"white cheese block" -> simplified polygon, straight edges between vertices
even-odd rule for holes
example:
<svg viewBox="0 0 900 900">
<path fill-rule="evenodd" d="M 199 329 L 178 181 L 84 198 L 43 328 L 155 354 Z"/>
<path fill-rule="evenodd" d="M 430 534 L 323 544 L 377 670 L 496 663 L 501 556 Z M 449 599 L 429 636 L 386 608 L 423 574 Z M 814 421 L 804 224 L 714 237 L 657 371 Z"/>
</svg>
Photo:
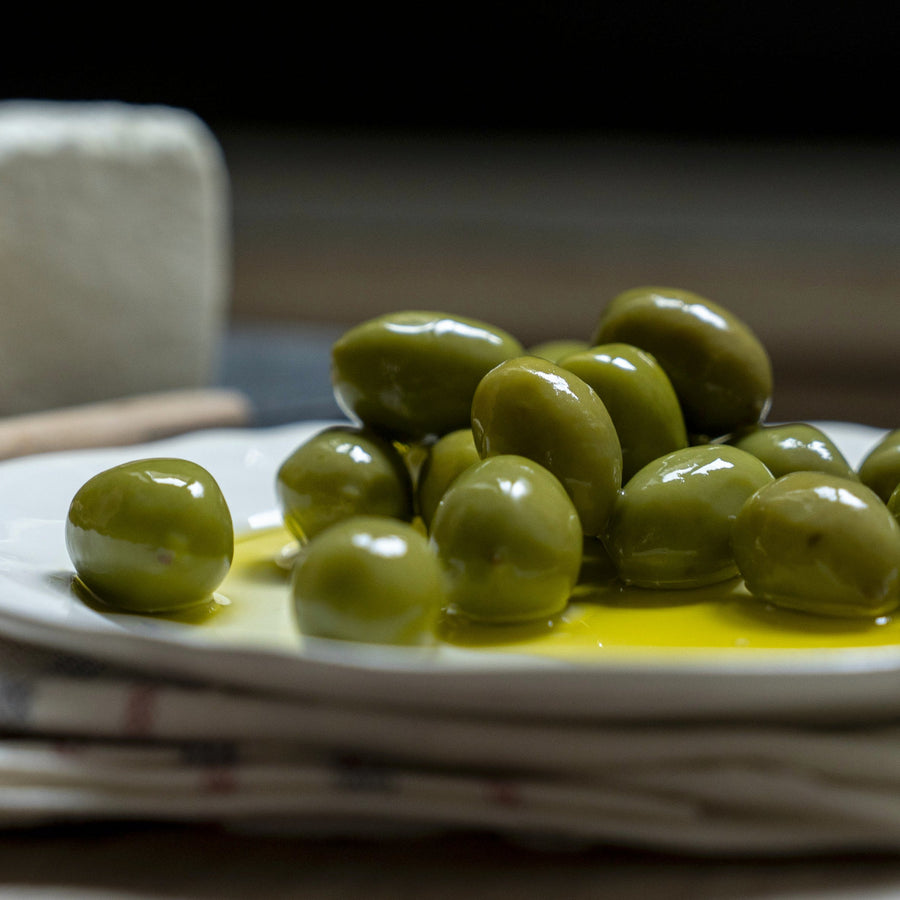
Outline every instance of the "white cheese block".
<svg viewBox="0 0 900 900">
<path fill-rule="evenodd" d="M 0 416 L 153 391 L 202 386 L 214 377 L 231 287 L 230 202 L 227 171 L 219 144 L 204 123 L 188 111 L 168 107 L 99 102 L 6 101 L 0 104 Z"/>
</svg>

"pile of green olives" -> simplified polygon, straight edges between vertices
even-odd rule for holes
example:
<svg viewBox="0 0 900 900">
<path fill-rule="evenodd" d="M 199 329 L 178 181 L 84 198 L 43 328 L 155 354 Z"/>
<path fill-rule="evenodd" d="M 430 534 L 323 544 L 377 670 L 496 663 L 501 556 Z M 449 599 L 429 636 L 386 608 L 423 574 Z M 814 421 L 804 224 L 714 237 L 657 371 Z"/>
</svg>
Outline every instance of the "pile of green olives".
<svg viewBox="0 0 900 900">
<path fill-rule="evenodd" d="M 565 609 L 579 580 L 601 570 L 621 585 L 664 590 L 697 588 L 740 578 L 760 602 L 827 616 L 882 616 L 900 607 L 900 429 L 888 434 L 855 470 L 823 432 L 808 423 L 767 423 L 774 388 L 770 357 L 749 326 L 725 308 L 688 290 L 641 286 L 614 297 L 600 313 L 594 333 L 577 340 L 548 340 L 527 350 L 515 337 L 488 323 L 447 313 L 413 310 L 379 316 L 349 329 L 332 347 L 333 392 L 348 421 L 324 429 L 293 450 L 277 471 L 276 488 L 285 525 L 298 544 L 290 598 L 302 632 L 320 637 L 399 644 L 429 644 L 439 621 L 453 616 L 490 625 L 551 620 Z M 66 537 L 79 577 L 93 592 L 124 608 L 149 611 L 198 602 L 217 586 L 232 559 L 231 521 L 214 481 L 184 461 L 146 461 L 104 472 L 79 491 L 70 511 Z"/>
<path fill-rule="evenodd" d="M 381 438 L 382 467 L 361 463 L 351 476 L 337 455 L 320 455 L 305 469 L 288 460 L 278 476 L 285 520 L 301 542 L 303 566 L 319 556 L 346 554 L 359 516 L 384 515 L 420 531 L 439 567 L 435 604 L 446 614 L 495 624 L 552 618 L 562 611 L 599 547 L 616 581 L 643 588 L 690 589 L 742 578 L 752 594 L 764 602 L 829 616 L 878 616 L 900 606 L 900 430 L 887 438 L 856 472 L 825 433 L 807 423 L 769 424 L 774 379 L 768 354 L 749 326 L 728 310 L 688 290 L 643 286 L 623 292 L 604 307 L 594 332 L 583 339 L 551 339 L 529 348 L 491 324 L 438 312 L 405 311 L 374 318 L 349 330 L 334 346 L 332 372 L 335 394 L 357 440 Z M 338 550 L 319 539 L 320 524 L 337 517 L 345 521 Z M 307 605 L 329 603 L 318 588 L 313 602 L 295 580 L 294 604 L 302 621 Z M 373 617 L 374 585 L 358 615 Z M 337 589 L 332 604 L 346 613 L 347 598 Z M 298 448 L 292 459 L 311 455 L 311 446 Z M 346 636 L 357 638 L 361 632 L 347 625 Z M 309 484 L 326 487 L 315 498 Z"/>
</svg>

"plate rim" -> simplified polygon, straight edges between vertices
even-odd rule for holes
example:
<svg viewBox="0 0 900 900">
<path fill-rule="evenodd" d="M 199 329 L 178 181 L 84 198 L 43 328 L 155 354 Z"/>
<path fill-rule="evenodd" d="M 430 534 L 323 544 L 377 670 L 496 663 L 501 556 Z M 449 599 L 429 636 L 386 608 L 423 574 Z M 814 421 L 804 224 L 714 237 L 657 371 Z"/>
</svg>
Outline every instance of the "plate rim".
<svg viewBox="0 0 900 900">
<path fill-rule="evenodd" d="M 16 639 L 76 655 L 90 655 L 144 672 L 211 681 L 235 688 L 287 692 L 351 702 L 371 701 L 408 706 L 437 706 L 473 713 L 501 713 L 512 703 L 518 713 L 597 717 L 676 716 L 730 712 L 744 715 L 809 713 L 812 705 L 850 714 L 882 710 L 897 715 L 900 705 L 900 646 L 786 650 L 773 648 L 706 648 L 680 660 L 678 650 L 609 652 L 587 665 L 576 657 L 562 660 L 509 652 L 474 651 L 466 653 L 466 665 L 423 664 L 423 652 L 363 645 L 348 652 L 340 642 L 325 642 L 328 651 L 294 654 L 280 648 L 206 642 L 188 637 L 195 633 L 167 623 L 155 634 L 112 628 L 105 618 L 103 628 L 83 626 L 60 628 L 10 609 L 2 592 L 10 573 L 0 565 L 0 631 Z M 60 466 L 77 470 L 172 451 L 203 457 L 203 452 L 231 454 L 263 443 L 270 455 L 336 420 L 314 420 L 260 428 L 210 429 L 137 445 L 61 452 L 0 462 L 0 496 L 10 474 Z M 828 433 L 849 429 L 866 432 L 872 443 L 888 430 L 863 424 L 816 422 Z M 249 509 L 237 503 L 242 522 L 272 502 Z M 604 708 L 587 710 L 580 707 L 587 697 L 606 702 Z M 749 687 L 771 692 L 764 702 L 754 702 Z M 737 708 L 725 709 L 725 701 L 736 689 L 741 698 Z M 699 692 L 681 704 L 671 705 L 679 693 Z M 553 691 L 568 690 L 569 701 L 554 701 Z M 898 698 L 893 704 L 883 702 L 890 687 Z M 9 523 L 0 507 L 0 528 Z M 843 689 L 828 702 L 835 685 Z M 471 693 L 452 697 L 453 689 Z M 778 683 L 789 679 L 788 692 Z M 676 682 L 664 690 L 666 680 Z"/>
</svg>

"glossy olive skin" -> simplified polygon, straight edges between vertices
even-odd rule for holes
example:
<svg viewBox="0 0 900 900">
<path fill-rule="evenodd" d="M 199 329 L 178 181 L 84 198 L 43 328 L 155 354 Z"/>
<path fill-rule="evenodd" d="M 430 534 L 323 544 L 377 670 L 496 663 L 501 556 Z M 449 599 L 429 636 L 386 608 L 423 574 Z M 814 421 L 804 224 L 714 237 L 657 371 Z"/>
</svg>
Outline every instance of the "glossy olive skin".
<svg viewBox="0 0 900 900">
<path fill-rule="evenodd" d="M 472 429 L 479 455 L 484 458 L 501 454 L 514 454 L 529 458 L 551 471 L 560 480 L 572 499 L 580 517 L 584 534 L 598 536 L 604 529 L 622 480 L 622 452 L 613 422 L 605 406 L 593 389 L 575 374 L 548 361 L 533 357 L 520 357 L 501 364 L 486 375 L 479 385 L 472 402 Z"/>
<path fill-rule="evenodd" d="M 899 484 L 888 499 L 887 508 L 898 522 L 900 522 L 900 484 Z"/>
<path fill-rule="evenodd" d="M 860 480 L 886 502 L 900 482 L 900 429 L 895 429 L 886 434 L 869 452 L 861 463 L 858 472 Z"/>
<path fill-rule="evenodd" d="M 668 376 L 652 355 L 631 345 L 623 344 L 605 344 L 562 358 L 558 364 L 580 377 L 597 393 L 609 412 L 620 441 L 623 460 L 623 483 L 628 481 L 644 465 L 665 454 L 688 446 L 688 436 L 680 404 Z"/>
<path fill-rule="evenodd" d="M 773 381 L 771 364 L 766 350 L 749 327 L 726 309 L 689 291 L 663 287 L 641 287 L 624 292 L 613 299 L 602 313 L 594 337 L 594 344 L 621 342 L 635 345 L 651 353 L 667 373 L 679 398 L 689 433 L 711 437 L 720 437 L 763 420 L 771 404 Z"/>
<path fill-rule="evenodd" d="M 468 426 L 472 396 L 482 376 L 504 360 L 522 353 L 522 346 L 514 337 L 499 329 L 477 320 L 430 311 L 401 311 L 367 321 L 349 330 L 332 347 L 332 384 L 337 403 L 348 417 L 394 437 L 414 439 L 441 434 Z"/>
<path fill-rule="evenodd" d="M 441 499 L 433 519 L 430 539 L 447 573 L 449 609 L 472 620 L 487 623 L 523 622 L 552 616 L 565 609 L 581 568 L 583 536 L 575 507 L 557 479 L 544 468 L 518 455 L 500 455 L 483 460 L 460 474 Z"/>
<path fill-rule="evenodd" d="M 115 608 L 139 613 L 162 613 L 183 609 L 208 601 L 228 573 L 233 557 L 234 540 L 231 513 L 217 483 L 206 469 L 192 462 L 174 458 L 154 458 L 129 462 L 96 474 L 79 489 L 70 504 L 65 529 L 66 546 L 79 579 L 98 599 Z"/>
<path fill-rule="evenodd" d="M 456 478 L 460 474 L 470 466 L 480 461 L 471 428 L 465 428 L 450 433 L 437 440 L 431 448 L 422 468 L 417 487 L 417 505 L 418 513 L 426 527 L 430 527 L 437 506 L 446 491 Z"/>
<path fill-rule="evenodd" d="M 575 339 L 557 339 L 540 342 L 527 348 L 525 355 L 534 356 L 556 363 L 560 362 L 564 357 L 590 350 L 590 345 L 587 341 Z"/>
<path fill-rule="evenodd" d="M 900 603 L 900 526 L 874 492 L 858 482 L 820 473 L 794 472 L 775 481 L 750 498 L 738 516 L 733 531 L 733 545 L 740 572 L 752 594 L 762 600 L 783 607 L 831 616 L 878 616 L 893 611 Z"/>
<path fill-rule="evenodd" d="M 295 449 L 281 465 L 276 476 L 276 491 L 286 526 L 299 541 L 307 541 L 332 524 L 355 515 L 380 515 L 408 521 L 413 517 L 413 498 L 410 474 L 398 450 L 388 441 L 366 429 L 348 425 L 338 425 L 321 430 Z"/>
<path fill-rule="evenodd" d="M 359 516 L 344 520 L 321 532 L 303 549 L 295 564 L 292 579 L 292 601 L 298 627 L 305 636 L 374 643 L 404 645 L 426 645 L 434 642 L 436 622 L 445 602 L 444 582 L 440 564 L 421 533 L 410 524 L 381 517 Z"/>
<path fill-rule="evenodd" d="M 857 481 L 857 477 L 852 467 L 831 439 L 817 427 L 806 423 L 787 423 L 776 425 L 760 425 L 737 436 L 729 442 L 733 445 L 750 453 L 762 461 L 776 478 L 795 471 L 817 471 Z"/>
<path fill-rule="evenodd" d="M 773 481 L 772 475 L 760 461 L 750 454 L 729 446 L 706 445 L 675 451 L 645 466 L 622 489 L 608 526 L 605 543 L 621 579 L 626 583 L 641 587 L 672 589 L 699 587 L 720 582 L 737 576 L 738 571 L 731 548 L 731 531 L 733 523 L 745 502 L 757 489 Z"/>
</svg>

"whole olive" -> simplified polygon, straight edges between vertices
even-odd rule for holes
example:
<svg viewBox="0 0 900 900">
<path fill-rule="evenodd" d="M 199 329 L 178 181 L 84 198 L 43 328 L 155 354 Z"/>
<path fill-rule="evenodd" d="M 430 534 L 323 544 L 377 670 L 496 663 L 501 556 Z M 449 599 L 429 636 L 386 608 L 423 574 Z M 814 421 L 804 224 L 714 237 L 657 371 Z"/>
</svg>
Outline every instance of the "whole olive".
<svg viewBox="0 0 900 900">
<path fill-rule="evenodd" d="M 762 420 L 770 407 L 773 383 L 771 364 L 766 350 L 747 325 L 726 309 L 689 291 L 662 287 L 639 287 L 615 296 L 602 313 L 594 337 L 594 344 L 622 342 L 634 345 L 652 354 L 669 376 L 682 407 L 688 431 L 693 434 L 719 437 Z"/>
<path fill-rule="evenodd" d="M 292 600 L 297 624 L 305 636 L 384 644 L 419 645 L 434 643 L 436 623 L 445 601 L 443 576 L 439 562 L 423 535 L 410 524 L 382 517 L 356 516 L 344 520 L 317 534 L 302 551 L 295 564 L 292 579 Z"/>
<path fill-rule="evenodd" d="M 575 374 L 548 361 L 533 357 L 521 357 L 502 363 L 489 372 L 479 384 L 472 402 L 472 428 L 476 446 L 482 458 L 503 454 L 521 455 L 537 462 L 558 477 L 576 506 L 585 534 L 598 535 L 604 528 L 622 479 L 622 452 L 613 422 L 605 406 L 594 390 Z"/>
<path fill-rule="evenodd" d="M 433 444 L 423 464 L 417 488 L 418 512 L 425 525 L 429 527 L 438 504 L 443 495 L 458 475 L 474 463 L 481 460 L 476 448 L 471 428 L 464 428 L 444 435 Z"/>
<path fill-rule="evenodd" d="M 900 482 L 900 428 L 888 432 L 868 453 L 862 461 L 858 470 L 860 480 L 886 502 Z"/>
<path fill-rule="evenodd" d="M 556 615 L 566 607 L 581 566 L 583 538 L 577 511 L 559 481 L 547 470 L 523 456 L 497 455 L 477 463 L 459 475 L 441 499 L 433 518 L 430 541 L 442 562 L 447 576 L 449 609 L 476 621 L 492 623 L 521 622 Z"/>
<path fill-rule="evenodd" d="M 806 423 L 788 423 L 773 425 L 758 425 L 736 436 L 729 443 L 752 454 L 761 460 L 776 478 L 794 471 L 818 471 L 854 480 L 858 479 L 852 467 L 835 444 L 821 429 Z"/>
<path fill-rule="evenodd" d="M 306 541 L 330 525 L 354 515 L 380 515 L 409 521 L 413 515 L 412 485 L 409 472 L 398 450 L 388 441 L 366 429 L 348 425 L 335 425 L 316 433 L 293 451 L 281 464 L 276 477 L 276 489 L 286 526 L 299 541 Z"/>
<path fill-rule="evenodd" d="M 774 605 L 832 616 L 879 616 L 894 610 L 900 603 L 900 526 L 874 491 L 855 481 L 821 473 L 794 471 L 765 486 L 749 499 L 736 519 L 733 531 L 733 547 L 739 570 L 752 594 Z"/>
<path fill-rule="evenodd" d="M 688 446 L 688 437 L 680 404 L 668 376 L 652 355 L 631 345 L 623 344 L 605 344 L 562 358 L 558 364 L 580 377 L 597 393 L 609 412 L 620 441 L 623 460 L 622 482 L 626 482 L 644 465 L 669 452 Z"/>
<path fill-rule="evenodd" d="M 692 588 L 720 582 L 736 576 L 738 572 L 731 546 L 731 527 L 744 503 L 757 489 L 773 480 L 771 473 L 757 458 L 737 448 L 721 445 L 705 445 L 674 451 L 650 463 L 633 476 L 620 493 L 608 525 L 605 542 L 620 577 L 625 583 L 648 588 Z"/>
<path fill-rule="evenodd" d="M 110 606 L 132 612 L 150 613 L 175 611 L 208 601 L 228 573 L 233 557 L 234 540 L 232 518 L 224 496 L 210 472 L 193 462 L 175 458 L 152 458 L 127 462 L 96 474 L 80 488 L 70 503 L 65 530 L 66 546 L 78 577 L 89 591 Z"/>
<path fill-rule="evenodd" d="M 477 320 L 430 311 L 403 311 L 374 318 L 350 329 L 335 342 L 332 349 L 332 382 L 336 401 L 348 417 L 394 437 L 415 438 L 441 434 L 468 426 L 472 396 L 482 376 L 501 361 L 522 354 L 522 345 L 506 332 Z"/>
</svg>

